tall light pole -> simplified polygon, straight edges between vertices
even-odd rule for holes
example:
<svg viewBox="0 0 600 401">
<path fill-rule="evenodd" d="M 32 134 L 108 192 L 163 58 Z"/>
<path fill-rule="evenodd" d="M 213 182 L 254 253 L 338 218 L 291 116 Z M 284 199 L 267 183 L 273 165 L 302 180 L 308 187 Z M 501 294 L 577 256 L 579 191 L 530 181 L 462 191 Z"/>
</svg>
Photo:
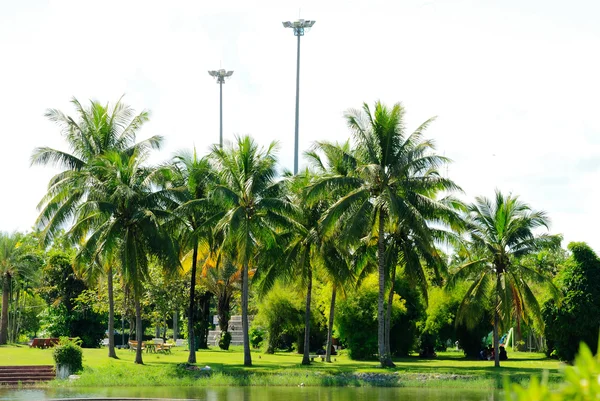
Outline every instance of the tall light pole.
<svg viewBox="0 0 600 401">
<path fill-rule="evenodd" d="M 217 82 L 220 86 L 220 139 L 219 143 L 221 149 L 223 146 L 223 101 L 222 103 L 223 97 L 223 93 L 222 86 L 225 82 L 225 78 L 230 77 L 233 73 L 233 71 L 227 71 L 224 69 L 220 69 L 218 70 L 208 71 L 209 75 L 215 77 Z"/>
<path fill-rule="evenodd" d="M 294 34 L 297 38 L 297 66 L 296 89 L 296 100 L 295 123 L 295 142 L 294 165 L 294 174 L 298 174 L 299 130 L 299 88 L 300 66 L 300 37 L 305 35 L 305 30 L 307 31 L 314 25 L 315 21 L 311 20 L 305 20 L 301 19 L 294 22 L 287 21 L 282 23 L 285 28 L 292 28 Z"/>
</svg>

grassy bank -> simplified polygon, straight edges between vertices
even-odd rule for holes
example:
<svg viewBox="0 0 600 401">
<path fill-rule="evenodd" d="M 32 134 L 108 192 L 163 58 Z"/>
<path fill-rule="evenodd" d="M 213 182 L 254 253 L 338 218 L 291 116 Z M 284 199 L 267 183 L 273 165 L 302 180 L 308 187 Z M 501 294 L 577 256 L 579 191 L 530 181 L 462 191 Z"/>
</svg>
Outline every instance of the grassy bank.
<svg viewBox="0 0 600 401">
<path fill-rule="evenodd" d="M 454 352 L 440 353 L 439 358 L 426 360 L 415 357 L 396 359 L 397 368 L 382 370 L 376 361 L 353 361 L 344 355 L 336 356 L 333 363 L 316 361 L 309 366 L 301 366 L 301 355 L 287 353 L 265 354 L 253 352 L 253 367 L 247 368 L 242 365 L 243 355 L 240 347 L 234 347 L 230 351 L 204 350 L 197 353 L 198 366 L 186 366 L 188 352 L 183 349 L 175 349 L 171 355 L 155 354 L 144 354 L 144 365 L 134 365 L 134 353 L 127 350 L 117 350 L 118 360 L 108 359 L 106 349 L 84 349 L 84 369 L 79 380 L 52 382 L 51 386 L 95 387 L 120 386 L 297 386 L 302 383 L 306 386 L 395 386 L 418 387 L 448 387 L 488 389 L 501 387 L 504 376 L 508 375 L 512 381 L 520 382 L 527 381 L 531 375 L 540 375 L 545 370 L 549 371 L 551 380 L 558 380 L 559 362 L 544 358 L 543 354 L 527 353 L 510 353 L 509 358 L 500 369 L 494 369 L 493 362 L 469 360 L 462 357 L 462 353 Z M 0 365 L 22 365 L 53 364 L 51 350 L 31 349 L 25 346 L 1 346 L 0 351 Z M 205 366 L 210 366 L 210 370 L 201 370 Z"/>
</svg>

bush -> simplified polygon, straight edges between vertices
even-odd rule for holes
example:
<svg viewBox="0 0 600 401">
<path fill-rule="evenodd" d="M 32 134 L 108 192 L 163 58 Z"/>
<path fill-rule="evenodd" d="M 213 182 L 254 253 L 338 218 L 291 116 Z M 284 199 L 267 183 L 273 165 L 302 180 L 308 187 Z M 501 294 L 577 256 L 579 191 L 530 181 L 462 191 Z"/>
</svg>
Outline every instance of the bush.
<svg viewBox="0 0 600 401">
<path fill-rule="evenodd" d="M 492 329 L 491 318 L 489 313 L 487 310 L 477 324 L 473 327 L 468 327 L 464 324 L 460 324 L 456 326 L 456 334 L 459 344 L 465 355 L 470 358 L 479 358 L 479 354 L 482 349 L 488 345 L 485 343 L 485 339 Z"/>
<path fill-rule="evenodd" d="M 291 350 L 293 342 L 297 340 L 297 333 L 304 328 L 304 314 L 300 299 L 296 299 L 294 292 L 289 289 L 277 285 L 267 294 L 260 304 L 258 312 L 252 324 L 256 327 L 265 327 L 267 334 L 267 344 L 266 353 L 274 353 L 276 349 L 280 349 Z"/>
<path fill-rule="evenodd" d="M 527 389 L 519 384 L 511 384 L 507 376 L 505 376 L 505 382 L 504 386 L 507 400 L 523 401 L 538 400 L 552 401 L 585 400 L 596 400 L 600 398 L 600 360 L 594 356 L 586 343 L 582 342 L 579 347 L 579 352 L 575 359 L 574 366 L 567 366 L 563 371 L 564 384 L 560 386 L 557 391 L 550 391 L 546 374 L 541 384 L 536 375 L 532 377 Z"/>
<path fill-rule="evenodd" d="M 418 322 L 425 318 L 425 308 L 422 301 L 421 295 L 416 286 L 410 284 L 403 276 L 399 276 L 394 287 L 395 291 L 403 302 L 403 313 L 396 312 L 393 319 L 390 336 L 390 345 L 391 351 L 394 356 L 408 356 L 415 348 L 418 338 Z"/>
<path fill-rule="evenodd" d="M 462 287 L 457 288 L 450 292 L 441 288 L 433 287 L 428 290 L 429 300 L 426 313 L 426 319 L 422 325 L 422 331 L 420 339 L 420 345 L 421 349 L 433 349 L 436 351 L 446 351 L 448 339 L 452 344 L 457 340 L 456 330 L 456 315 L 460 304 Z"/>
<path fill-rule="evenodd" d="M 378 284 L 376 275 L 371 275 L 365 279 L 361 286 L 350 296 L 339 300 L 336 307 L 335 324 L 340 338 L 347 347 L 351 358 L 357 360 L 374 359 L 377 353 L 377 322 Z M 416 341 L 416 319 L 422 312 L 419 296 L 415 290 L 409 290 L 408 285 L 403 283 L 404 278 L 400 276 L 396 282 L 396 290 L 401 294 L 395 294 L 392 309 L 392 325 L 390 345 L 394 354 L 399 355 L 405 355 L 411 351 Z M 411 298 L 409 303 L 404 296 Z"/>
<path fill-rule="evenodd" d="M 83 369 L 82 361 L 83 357 L 82 349 L 79 344 L 80 340 L 72 340 L 67 337 L 60 337 L 58 345 L 55 346 L 53 350 L 53 357 L 56 365 L 68 366 L 70 373 L 77 373 Z"/>
<path fill-rule="evenodd" d="M 228 350 L 231 342 L 232 336 L 230 332 L 221 332 L 221 333 L 219 341 L 219 348 L 223 350 Z"/>
<path fill-rule="evenodd" d="M 579 343 L 584 342 L 595 354 L 597 346 L 596 341 L 600 324 L 600 315 L 594 312 L 600 310 L 600 261 L 592 249 L 584 243 L 571 243 L 568 247 L 572 254 L 567 266 L 557 277 L 557 286 L 563 291 L 564 297 L 559 305 L 553 300 L 545 303 L 542 311 L 549 354 L 554 352 L 561 360 L 572 361 L 578 349 Z"/>
<path fill-rule="evenodd" d="M 249 333 L 250 341 L 251 346 L 256 349 L 258 349 L 262 346 L 264 338 L 265 338 L 266 334 L 265 330 L 261 327 L 256 326 L 252 328 Z"/>
</svg>

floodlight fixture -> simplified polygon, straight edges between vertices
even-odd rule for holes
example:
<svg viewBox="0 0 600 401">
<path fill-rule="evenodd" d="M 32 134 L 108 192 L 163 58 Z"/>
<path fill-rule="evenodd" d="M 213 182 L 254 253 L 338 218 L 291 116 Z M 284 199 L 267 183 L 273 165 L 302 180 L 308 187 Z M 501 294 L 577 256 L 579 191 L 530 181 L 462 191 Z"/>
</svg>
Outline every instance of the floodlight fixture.
<svg viewBox="0 0 600 401">
<path fill-rule="evenodd" d="M 216 78 L 218 83 L 220 84 L 225 83 L 225 78 L 230 77 L 233 73 L 233 71 L 227 71 L 224 69 L 218 69 L 220 70 L 216 70 L 208 71 L 209 75 Z"/>
<path fill-rule="evenodd" d="M 293 22 L 287 21 L 283 22 L 283 26 L 286 28 L 293 28 L 294 35 L 297 36 L 302 36 L 314 25 L 315 21 L 313 20 L 307 20 L 301 19 Z"/>
<path fill-rule="evenodd" d="M 294 165 L 294 174 L 298 174 L 299 132 L 299 87 L 300 65 L 300 38 L 315 24 L 315 20 L 308 20 L 300 19 L 294 22 L 286 21 L 282 23 L 285 28 L 292 28 L 295 36 L 297 36 L 297 65 L 296 88 L 296 98 L 295 133 L 295 142 Z"/>
<path fill-rule="evenodd" d="M 219 144 L 221 149 L 223 145 L 223 91 L 222 86 L 225 82 L 225 78 L 230 77 L 234 71 L 227 71 L 224 69 L 220 69 L 218 70 L 214 70 L 208 71 L 209 75 L 215 78 L 220 87 L 220 139 Z"/>
</svg>

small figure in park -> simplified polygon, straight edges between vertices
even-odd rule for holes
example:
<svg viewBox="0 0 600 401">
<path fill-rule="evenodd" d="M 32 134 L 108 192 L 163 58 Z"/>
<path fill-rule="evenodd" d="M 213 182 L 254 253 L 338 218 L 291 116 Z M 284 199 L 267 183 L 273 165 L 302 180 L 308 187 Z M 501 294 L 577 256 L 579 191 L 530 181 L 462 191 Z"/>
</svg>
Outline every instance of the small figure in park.
<svg viewBox="0 0 600 401">
<path fill-rule="evenodd" d="M 507 353 L 504 346 L 500 346 L 499 349 L 499 359 L 500 361 L 504 361 L 508 360 Z"/>
<path fill-rule="evenodd" d="M 494 360 L 495 356 L 494 348 L 493 348 L 491 344 L 489 344 L 488 347 L 488 352 L 487 354 L 488 360 Z"/>
</svg>

